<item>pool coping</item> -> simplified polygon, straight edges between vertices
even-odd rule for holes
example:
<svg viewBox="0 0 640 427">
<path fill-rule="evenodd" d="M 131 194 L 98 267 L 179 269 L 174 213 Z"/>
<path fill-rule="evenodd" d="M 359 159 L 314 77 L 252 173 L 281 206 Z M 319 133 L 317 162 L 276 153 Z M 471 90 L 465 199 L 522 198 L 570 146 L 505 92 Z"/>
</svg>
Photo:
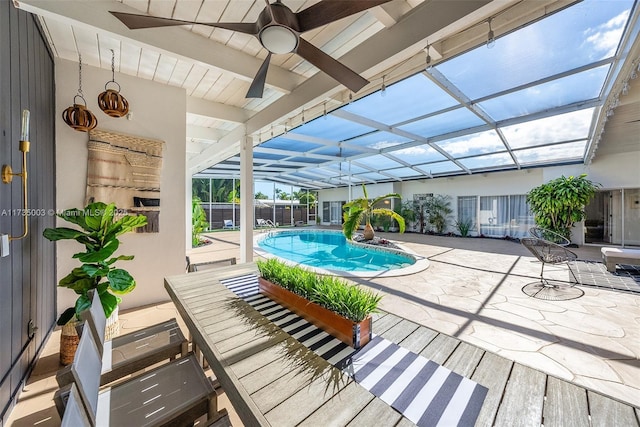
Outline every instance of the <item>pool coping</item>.
<svg viewBox="0 0 640 427">
<path fill-rule="evenodd" d="M 430 264 L 427 258 L 419 255 L 415 252 L 408 248 L 395 242 L 393 242 L 399 249 L 371 245 L 347 240 L 347 244 L 366 248 L 369 250 L 392 253 L 408 256 L 415 259 L 415 263 L 409 266 L 401 268 L 379 271 L 350 271 L 327 269 L 319 268 L 296 262 L 277 256 L 266 251 L 259 247 L 258 243 L 271 234 L 307 232 L 308 231 L 337 234 L 342 232 L 335 230 L 328 230 L 313 228 L 305 228 L 307 229 L 293 230 L 289 229 L 277 230 L 272 229 L 253 236 L 253 250 L 259 256 L 266 259 L 273 258 L 277 258 L 289 265 L 298 265 L 322 275 L 331 275 L 348 278 L 367 278 L 390 277 L 400 277 L 414 274 L 426 270 Z"/>
</svg>

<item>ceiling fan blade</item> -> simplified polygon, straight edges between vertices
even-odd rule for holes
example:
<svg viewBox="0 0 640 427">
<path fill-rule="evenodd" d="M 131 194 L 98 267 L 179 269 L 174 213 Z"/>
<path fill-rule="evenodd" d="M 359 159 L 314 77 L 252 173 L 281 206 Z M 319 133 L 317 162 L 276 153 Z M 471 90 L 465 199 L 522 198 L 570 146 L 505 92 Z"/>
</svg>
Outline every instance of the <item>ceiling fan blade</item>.
<svg viewBox="0 0 640 427">
<path fill-rule="evenodd" d="M 340 0 L 323 0 L 297 13 L 296 14 L 299 25 L 300 32 L 305 32 L 351 15 L 385 3 L 391 0 L 352 0 L 348 1 Z"/>
<path fill-rule="evenodd" d="M 127 13 L 110 11 L 110 13 L 120 20 L 130 29 L 140 29 L 162 27 L 188 25 L 198 24 L 216 27 L 253 35 L 258 33 L 256 23 L 222 23 L 200 22 L 188 21 L 145 15 Z"/>
<path fill-rule="evenodd" d="M 263 94 L 269 65 L 271 56 L 271 51 L 267 55 L 267 56 L 258 71 L 254 79 L 251 84 L 246 96 L 246 98 L 262 98 Z"/>
<path fill-rule="evenodd" d="M 272 9 L 271 2 L 270 4 L 269 0 L 265 0 L 266 5 L 265 10 L 268 10 L 272 22 L 275 21 L 274 13 Z"/>
<path fill-rule="evenodd" d="M 353 92 L 357 92 L 370 82 L 352 70 L 333 58 L 302 38 L 299 38 L 299 42 L 296 53 L 309 62 L 345 86 Z"/>
</svg>

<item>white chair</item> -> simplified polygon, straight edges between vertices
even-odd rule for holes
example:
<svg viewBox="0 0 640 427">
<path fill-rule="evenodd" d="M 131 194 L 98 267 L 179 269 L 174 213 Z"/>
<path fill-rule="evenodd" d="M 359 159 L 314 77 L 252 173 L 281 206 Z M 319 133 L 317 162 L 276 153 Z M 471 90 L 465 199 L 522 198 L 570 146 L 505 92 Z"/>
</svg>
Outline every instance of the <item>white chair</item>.
<svg viewBox="0 0 640 427">
<path fill-rule="evenodd" d="M 232 229 L 236 228 L 234 226 L 233 220 L 223 220 L 223 229 Z"/>
</svg>

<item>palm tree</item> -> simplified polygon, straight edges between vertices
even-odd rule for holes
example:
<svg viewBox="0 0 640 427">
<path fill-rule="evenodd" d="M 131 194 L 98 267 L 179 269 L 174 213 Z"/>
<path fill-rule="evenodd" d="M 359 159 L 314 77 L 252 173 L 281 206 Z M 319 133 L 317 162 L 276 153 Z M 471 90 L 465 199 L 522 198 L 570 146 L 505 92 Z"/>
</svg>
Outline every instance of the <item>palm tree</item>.
<svg viewBox="0 0 640 427">
<path fill-rule="evenodd" d="M 369 200 L 365 185 L 362 185 L 364 197 L 353 200 L 343 206 L 344 214 L 343 232 L 346 238 L 351 240 L 355 231 L 364 219 L 366 222 L 364 233 L 364 238 L 368 240 L 373 239 L 375 234 L 371 224 L 371 217 L 374 215 L 382 215 L 389 216 L 398 222 L 400 234 L 405 231 L 405 222 L 403 217 L 389 208 L 375 208 L 376 204 L 387 198 L 396 198 L 401 199 L 400 195 L 396 193 L 391 193 Z"/>
</svg>

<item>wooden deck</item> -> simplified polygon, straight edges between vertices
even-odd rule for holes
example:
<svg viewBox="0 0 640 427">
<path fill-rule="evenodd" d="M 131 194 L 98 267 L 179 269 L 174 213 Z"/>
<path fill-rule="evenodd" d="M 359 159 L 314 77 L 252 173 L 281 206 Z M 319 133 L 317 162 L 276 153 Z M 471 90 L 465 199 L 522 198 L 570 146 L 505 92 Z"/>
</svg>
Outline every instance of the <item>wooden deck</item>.
<svg viewBox="0 0 640 427">
<path fill-rule="evenodd" d="M 263 317 L 219 283 L 220 279 L 256 272 L 254 265 L 240 265 L 204 272 L 166 278 L 165 286 L 197 343 L 200 347 L 245 425 L 311 425 L 398 426 L 413 425 L 407 419 Z M 488 393 L 476 424 L 480 426 L 619 426 L 640 427 L 640 409 L 551 376 L 389 313 L 381 313 L 374 316 L 373 332 L 487 387 Z"/>
<path fill-rule="evenodd" d="M 479 383 L 489 390 L 476 424 L 478 426 L 565 426 L 615 426 L 640 427 L 640 408 L 634 407 L 512 361 L 497 355 L 389 313 L 380 313 L 374 317 L 373 329 L 375 333 Z"/>
</svg>

